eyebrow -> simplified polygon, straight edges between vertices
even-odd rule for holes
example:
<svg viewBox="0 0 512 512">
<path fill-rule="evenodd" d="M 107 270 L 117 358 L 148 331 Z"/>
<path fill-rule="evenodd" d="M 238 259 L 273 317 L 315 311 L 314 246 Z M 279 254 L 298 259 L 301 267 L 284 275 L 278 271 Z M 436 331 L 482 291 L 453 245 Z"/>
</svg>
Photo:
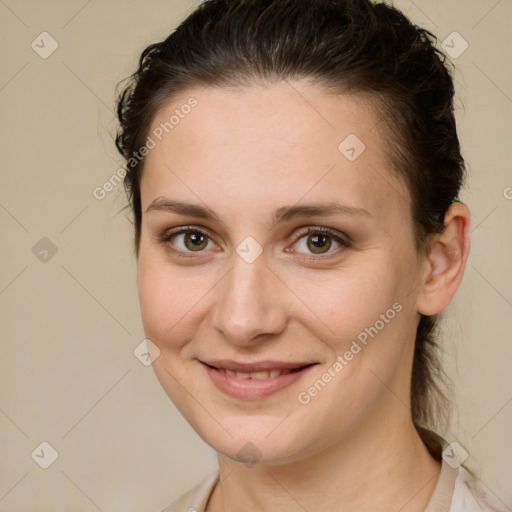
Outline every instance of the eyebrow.
<svg viewBox="0 0 512 512">
<path fill-rule="evenodd" d="M 324 204 L 315 204 L 295 206 L 285 206 L 277 209 L 273 212 L 272 219 L 272 227 L 279 222 L 289 221 L 295 218 L 306 217 L 315 217 L 339 215 L 364 217 L 371 218 L 371 214 L 365 209 L 335 202 Z M 187 202 L 165 199 L 167 198 L 159 197 L 152 201 L 146 210 L 146 213 L 157 210 L 214 221 L 225 224 L 211 209 L 203 205 Z"/>
</svg>

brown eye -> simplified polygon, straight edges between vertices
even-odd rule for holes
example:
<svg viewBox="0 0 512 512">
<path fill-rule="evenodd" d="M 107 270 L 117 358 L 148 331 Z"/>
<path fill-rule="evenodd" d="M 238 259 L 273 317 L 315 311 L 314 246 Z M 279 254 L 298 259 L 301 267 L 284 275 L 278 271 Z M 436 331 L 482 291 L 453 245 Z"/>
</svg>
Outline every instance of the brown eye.
<svg viewBox="0 0 512 512">
<path fill-rule="evenodd" d="M 203 249 L 207 246 L 208 242 L 208 238 L 204 235 L 200 233 L 196 232 L 191 232 L 193 233 L 188 233 L 184 234 L 184 244 L 189 250 L 194 251 L 199 251 Z"/>
<path fill-rule="evenodd" d="M 180 252 L 184 253 L 197 252 L 201 252 L 206 249 L 210 249 L 215 246 L 215 245 L 209 236 L 201 231 L 190 229 L 184 229 L 179 232 L 168 235 L 161 241 L 171 245 Z"/>
<path fill-rule="evenodd" d="M 328 251 L 332 244 L 331 237 L 321 234 L 312 234 L 307 237 L 307 246 L 310 251 L 315 254 L 322 254 Z"/>
<path fill-rule="evenodd" d="M 349 241 L 344 239 L 342 234 L 323 227 L 309 227 L 298 233 L 292 252 L 305 254 L 322 256 L 338 253 L 337 249 L 350 247 Z"/>
</svg>

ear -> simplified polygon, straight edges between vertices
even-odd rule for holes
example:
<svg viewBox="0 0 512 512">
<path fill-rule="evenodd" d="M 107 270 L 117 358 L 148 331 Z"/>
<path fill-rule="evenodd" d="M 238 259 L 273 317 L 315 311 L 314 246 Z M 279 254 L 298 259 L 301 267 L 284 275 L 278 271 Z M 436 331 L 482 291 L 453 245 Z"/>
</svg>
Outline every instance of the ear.
<svg viewBox="0 0 512 512">
<path fill-rule="evenodd" d="M 460 202 L 453 202 L 446 212 L 443 232 L 434 236 L 429 250 L 425 258 L 425 272 L 422 284 L 419 288 L 416 305 L 418 313 L 429 316 L 442 312 L 449 305 L 461 281 L 465 268 L 470 248 L 469 226 L 470 222 L 470 214 L 468 208 Z"/>
</svg>

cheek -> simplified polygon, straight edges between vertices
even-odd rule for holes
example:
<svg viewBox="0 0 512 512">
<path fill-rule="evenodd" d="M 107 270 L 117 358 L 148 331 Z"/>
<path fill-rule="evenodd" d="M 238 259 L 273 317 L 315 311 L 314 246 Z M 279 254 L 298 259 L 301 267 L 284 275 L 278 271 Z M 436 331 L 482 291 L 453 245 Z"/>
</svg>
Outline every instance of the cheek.
<svg viewBox="0 0 512 512">
<path fill-rule="evenodd" d="M 290 286 L 303 301 L 305 306 L 317 317 L 317 324 L 325 337 L 337 348 L 343 349 L 343 344 L 357 336 L 364 328 L 374 324 L 396 301 L 400 300 L 399 279 L 394 270 L 384 262 L 372 262 L 372 265 L 359 265 L 321 274 L 304 274 L 294 278 Z"/>
<path fill-rule="evenodd" d="M 336 334 L 328 338 L 333 360 L 339 362 L 334 385 L 318 402 L 328 405 L 331 400 L 339 405 L 340 419 L 346 414 L 355 418 L 365 409 L 371 410 L 393 388 L 395 394 L 402 396 L 402 389 L 408 389 L 407 381 L 416 328 L 416 316 L 412 307 L 413 299 L 409 296 L 410 288 L 404 282 L 407 265 L 399 265 L 390 259 L 364 269 L 346 273 L 340 278 L 338 291 L 331 289 L 330 296 L 334 299 L 330 304 L 325 300 L 325 306 L 329 312 L 329 318 L 326 322 Z M 401 399 L 407 402 L 407 392 Z"/>
<path fill-rule="evenodd" d="M 307 298 L 307 304 L 316 314 L 316 320 L 308 326 L 323 343 L 327 349 L 326 366 L 330 367 L 338 362 L 326 379 L 332 379 L 333 385 L 329 384 L 329 390 L 323 391 L 314 400 L 318 407 L 330 407 L 328 403 L 337 403 L 341 411 L 352 411 L 355 418 L 363 406 L 370 407 L 386 389 L 382 382 L 391 383 L 395 381 L 402 383 L 406 379 L 404 362 L 408 361 L 414 338 L 416 320 L 403 281 L 403 267 L 388 258 L 365 265 L 346 268 L 339 272 L 326 274 L 315 279 L 296 279 L 295 285 L 299 291 L 297 295 Z M 313 386 L 316 378 L 307 384 Z"/>
<path fill-rule="evenodd" d="M 159 257 L 148 250 L 141 248 L 139 255 L 137 270 L 137 283 L 142 319 L 146 336 L 161 348 L 164 343 L 170 346 L 182 326 L 183 321 L 191 311 L 194 305 L 199 300 L 198 293 L 194 291 L 194 282 L 189 277 L 184 278 L 182 273 L 172 272 L 170 266 L 165 264 Z"/>
</svg>

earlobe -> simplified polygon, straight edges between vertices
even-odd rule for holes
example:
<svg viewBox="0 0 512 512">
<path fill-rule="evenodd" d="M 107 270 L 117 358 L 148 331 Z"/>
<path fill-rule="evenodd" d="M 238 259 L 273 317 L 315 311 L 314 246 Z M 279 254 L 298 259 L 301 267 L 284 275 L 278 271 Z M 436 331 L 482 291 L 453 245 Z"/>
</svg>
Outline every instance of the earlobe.
<svg viewBox="0 0 512 512">
<path fill-rule="evenodd" d="M 426 258 L 426 275 L 420 288 L 417 299 L 417 311 L 421 314 L 430 316 L 441 312 L 449 305 L 461 281 L 465 268 L 470 247 L 469 228 L 470 214 L 468 208 L 461 203 L 457 202 L 451 205 L 446 212 L 443 232 L 434 236 L 433 240 Z"/>
</svg>

